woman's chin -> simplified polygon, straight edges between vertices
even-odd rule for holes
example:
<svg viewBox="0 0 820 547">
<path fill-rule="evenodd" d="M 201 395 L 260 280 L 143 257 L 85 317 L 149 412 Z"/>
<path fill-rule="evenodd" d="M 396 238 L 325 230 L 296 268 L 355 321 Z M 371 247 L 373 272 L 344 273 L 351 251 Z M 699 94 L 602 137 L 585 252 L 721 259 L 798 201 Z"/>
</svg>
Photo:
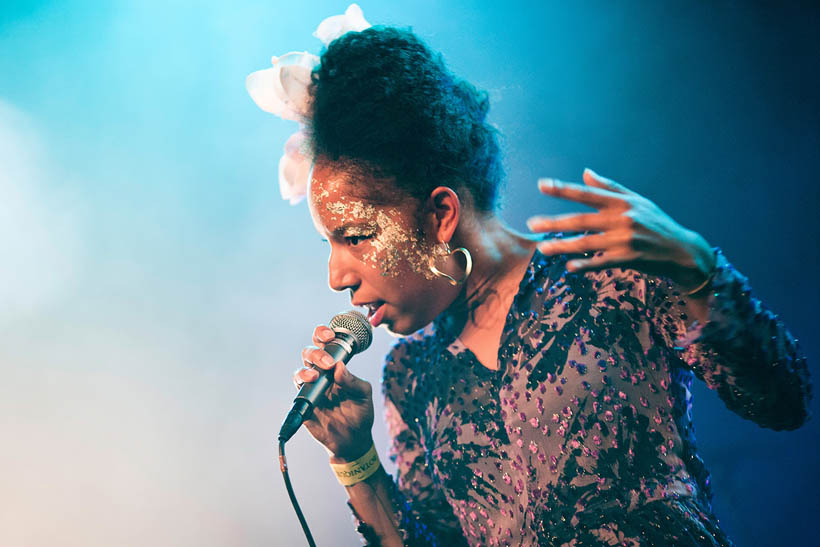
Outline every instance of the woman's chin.
<svg viewBox="0 0 820 547">
<path fill-rule="evenodd" d="M 410 335 L 429 325 L 430 321 L 414 321 L 408 318 L 399 318 L 396 320 L 387 319 L 379 325 L 382 328 L 392 336 L 395 337 L 402 337 Z"/>
<path fill-rule="evenodd" d="M 381 328 L 385 331 L 391 336 L 395 338 L 399 338 L 407 335 L 395 331 L 391 329 L 388 325 L 384 324 L 381 324 L 379 328 Z"/>
<path fill-rule="evenodd" d="M 384 329 L 387 333 L 394 337 L 403 337 L 413 333 L 416 330 L 412 329 L 402 328 L 402 324 L 400 321 L 397 326 L 393 322 L 387 321 L 382 323 L 379 327 Z"/>
</svg>

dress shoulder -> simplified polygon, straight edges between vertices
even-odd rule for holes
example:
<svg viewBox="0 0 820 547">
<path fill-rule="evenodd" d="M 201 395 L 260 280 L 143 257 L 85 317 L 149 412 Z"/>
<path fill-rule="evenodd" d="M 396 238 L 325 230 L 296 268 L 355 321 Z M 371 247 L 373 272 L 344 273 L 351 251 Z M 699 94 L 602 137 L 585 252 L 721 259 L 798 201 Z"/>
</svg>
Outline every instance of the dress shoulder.
<svg viewBox="0 0 820 547">
<path fill-rule="evenodd" d="M 382 373 L 382 392 L 385 399 L 393 403 L 400 412 L 405 407 L 408 396 L 412 396 L 415 392 L 423 372 L 420 368 L 430 354 L 436 338 L 430 325 L 429 326 L 412 334 L 397 340 L 386 355 Z"/>
</svg>

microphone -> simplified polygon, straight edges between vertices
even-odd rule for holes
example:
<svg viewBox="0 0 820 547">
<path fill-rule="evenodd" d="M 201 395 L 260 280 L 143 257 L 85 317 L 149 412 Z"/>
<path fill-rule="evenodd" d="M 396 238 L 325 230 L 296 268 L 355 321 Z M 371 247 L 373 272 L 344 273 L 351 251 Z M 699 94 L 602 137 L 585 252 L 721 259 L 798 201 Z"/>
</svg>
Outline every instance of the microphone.
<svg viewBox="0 0 820 547">
<path fill-rule="evenodd" d="M 324 350 L 332 356 L 335 361 L 348 362 L 352 356 L 367 349 L 372 341 L 372 327 L 363 314 L 355 310 L 338 314 L 332 318 L 328 326 L 337 334 L 334 339 L 325 345 Z M 316 381 L 304 384 L 300 389 L 294 401 L 292 408 L 283 422 L 278 436 L 280 444 L 290 439 L 310 415 L 314 407 L 318 401 L 333 382 L 333 370 L 315 369 L 319 371 L 319 376 Z"/>
</svg>

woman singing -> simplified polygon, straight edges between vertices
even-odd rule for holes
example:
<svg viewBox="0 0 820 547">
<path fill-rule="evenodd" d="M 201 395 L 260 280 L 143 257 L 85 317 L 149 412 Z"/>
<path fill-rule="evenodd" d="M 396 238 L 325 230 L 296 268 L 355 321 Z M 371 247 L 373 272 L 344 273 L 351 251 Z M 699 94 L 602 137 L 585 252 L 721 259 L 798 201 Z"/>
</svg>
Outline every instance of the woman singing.
<svg viewBox="0 0 820 547">
<path fill-rule="evenodd" d="M 327 449 L 367 541 L 388 545 L 730 545 L 710 508 L 709 475 L 697 454 L 691 421 L 690 389 L 694 376 L 708 384 L 737 414 L 771 429 L 794 429 L 806 420 L 808 392 L 806 365 L 787 329 L 753 296 L 745 278 L 700 235 L 679 225 L 649 200 L 587 169 L 581 182 L 539 181 L 542 193 L 591 206 L 596 212 L 530 219 L 531 234 L 515 233 L 495 214 L 501 171 L 496 133 L 486 120 L 487 96 L 449 72 L 440 58 L 411 32 L 383 26 L 345 33 L 330 43 L 310 75 L 304 154 L 314 159 L 307 199 L 315 227 L 329 245 L 329 287 L 349 291 L 353 305 L 368 308 L 369 321 L 401 336 L 386 358 L 382 386 L 398 477 L 390 477 L 377 462 L 371 434 L 374 417 L 371 386 L 320 349 L 334 336 L 329 327 L 316 327 L 296 383 L 314 382 L 320 369 L 333 369 L 335 384 L 306 426 Z"/>
</svg>

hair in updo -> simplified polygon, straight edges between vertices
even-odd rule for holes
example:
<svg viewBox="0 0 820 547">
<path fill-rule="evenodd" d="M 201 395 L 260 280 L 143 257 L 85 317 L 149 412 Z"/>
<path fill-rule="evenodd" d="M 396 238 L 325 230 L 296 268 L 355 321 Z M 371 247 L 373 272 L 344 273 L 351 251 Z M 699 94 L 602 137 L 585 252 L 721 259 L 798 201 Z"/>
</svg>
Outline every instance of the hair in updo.
<svg viewBox="0 0 820 547">
<path fill-rule="evenodd" d="M 349 32 L 331 43 L 321 56 L 321 62 L 312 75 L 313 114 L 311 128 L 313 152 L 330 160 L 343 162 L 372 174 L 377 178 L 393 178 L 397 186 L 423 201 L 435 187 L 442 185 L 468 191 L 477 210 L 490 211 L 494 209 L 499 185 L 503 175 L 496 130 L 485 120 L 490 105 L 487 94 L 452 74 L 446 67 L 440 55 L 432 52 L 412 31 L 386 27 L 372 27 L 361 32 Z M 384 188 L 374 188 L 376 195 Z"/>
</svg>

